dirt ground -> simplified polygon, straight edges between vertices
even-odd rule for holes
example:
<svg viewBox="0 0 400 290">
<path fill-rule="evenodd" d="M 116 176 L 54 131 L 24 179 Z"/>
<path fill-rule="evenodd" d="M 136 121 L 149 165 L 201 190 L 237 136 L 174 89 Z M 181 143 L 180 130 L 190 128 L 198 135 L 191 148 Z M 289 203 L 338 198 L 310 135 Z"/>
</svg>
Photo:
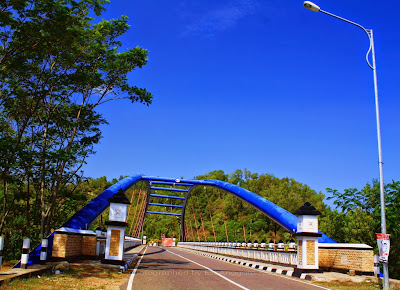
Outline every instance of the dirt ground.
<svg viewBox="0 0 400 290">
<path fill-rule="evenodd" d="M 128 278 L 127 274 L 118 273 L 118 269 L 114 267 L 85 264 L 80 264 L 70 263 L 70 270 L 57 275 L 52 273 L 48 273 L 27 279 L 19 280 L 15 280 L 8 284 L 0 286 L 0 289 L 61 289 L 119 289 L 119 286 Z"/>
</svg>

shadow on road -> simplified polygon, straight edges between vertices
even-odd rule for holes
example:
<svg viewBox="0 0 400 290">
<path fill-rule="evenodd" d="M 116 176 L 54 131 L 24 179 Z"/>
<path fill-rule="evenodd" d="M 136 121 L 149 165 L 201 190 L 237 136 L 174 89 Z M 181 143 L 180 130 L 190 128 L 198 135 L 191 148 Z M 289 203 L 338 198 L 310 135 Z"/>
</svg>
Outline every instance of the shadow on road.
<svg viewBox="0 0 400 290">
<path fill-rule="evenodd" d="M 156 254 L 161 253 L 166 251 L 165 249 L 159 248 L 159 249 L 158 251 L 148 252 L 144 253 L 146 254 L 142 254 L 143 256 L 147 256 Z M 155 247 L 151 248 L 154 249 L 154 248 Z"/>
</svg>

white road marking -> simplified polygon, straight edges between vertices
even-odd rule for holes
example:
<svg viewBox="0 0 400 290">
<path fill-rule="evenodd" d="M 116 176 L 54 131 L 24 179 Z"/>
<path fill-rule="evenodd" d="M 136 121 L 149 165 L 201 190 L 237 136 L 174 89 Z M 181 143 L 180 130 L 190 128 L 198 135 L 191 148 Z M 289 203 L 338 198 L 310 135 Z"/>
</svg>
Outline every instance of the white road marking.
<svg viewBox="0 0 400 290">
<path fill-rule="evenodd" d="M 298 278 L 294 278 L 290 276 L 279 274 L 278 274 L 271 272 L 272 268 L 273 267 L 268 267 L 267 270 L 267 272 L 270 268 L 269 273 L 266 273 L 266 270 L 258 269 L 253 269 L 256 271 L 267 274 L 267 275 L 271 275 L 282 278 L 287 279 L 300 283 L 311 285 L 318 288 L 330 290 L 332 288 L 328 288 L 317 284 L 312 283 L 308 281 L 302 280 Z M 199 253 L 194 250 L 191 250 L 183 248 L 179 248 L 179 249 L 190 252 L 191 253 Z M 292 271 L 288 271 L 292 273 L 294 272 Z M 242 266 L 240 267 L 244 267 L 246 266 Z"/>
<path fill-rule="evenodd" d="M 144 255 L 147 250 L 147 245 L 145 249 L 145 250 L 142 255 L 131 274 L 128 282 L 127 290 L 132 290 L 132 286 L 134 277 L 136 273 L 141 261 L 144 256 Z"/>
<path fill-rule="evenodd" d="M 180 255 L 175 253 L 168 250 L 165 251 L 167 251 L 182 258 L 200 266 L 204 268 L 217 275 L 231 283 L 242 289 L 249 289 L 237 283 L 222 275 L 216 272 L 210 268 L 196 262 Z"/>
</svg>

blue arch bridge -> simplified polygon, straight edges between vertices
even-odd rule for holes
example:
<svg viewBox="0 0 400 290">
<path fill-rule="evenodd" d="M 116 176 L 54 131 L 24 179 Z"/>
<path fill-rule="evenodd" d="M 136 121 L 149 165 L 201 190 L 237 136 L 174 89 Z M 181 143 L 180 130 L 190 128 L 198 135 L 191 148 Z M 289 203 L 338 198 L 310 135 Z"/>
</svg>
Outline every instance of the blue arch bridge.
<svg viewBox="0 0 400 290">
<path fill-rule="evenodd" d="M 193 190 L 197 187 L 201 187 L 208 186 L 217 188 L 233 195 L 245 202 L 264 214 L 270 219 L 281 226 L 289 232 L 295 234 L 297 231 L 297 217 L 291 213 L 262 197 L 241 187 L 223 181 L 210 179 L 202 180 L 186 180 L 139 175 L 133 175 L 125 178 L 111 186 L 92 200 L 62 225 L 62 227 L 79 230 L 86 230 L 95 222 L 110 205 L 109 199 L 120 190 L 126 191 L 139 182 L 143 182 L 147 183 L 147 192 L 145 196 L 145 200 L 144 213 L 141 217 L 141 227 L 143 224 L 146 214 L 161 214 L 181 216 L 180 235 L 182 241 L 188 240 L 188 236 L 185 230 L 185 215 L 187 202 Z M 40 255 L 41 247 L 39 244 L 29 255 L 29 265 L 35 264 L 40 262 Z M 148 210 L 148 206 L 172 207 L 181 209 L 180 213 L 153 211 Z M 318 233 L 322 236 L 318 238 L 318 243 L 336 243 L 335 241 L 321 232 Z M 48 255 L 51 257 L 54 233 L 48 237 Z M 175 200 L 174 204 L 169 204 L 171 199 Z M 164 200 L 164 204 L 158 201 Z M 166 193 L 168 194 L 159 194 L 159 192 Z M 155 198 L 158 202 L 154 202 Z"/>
</svg>

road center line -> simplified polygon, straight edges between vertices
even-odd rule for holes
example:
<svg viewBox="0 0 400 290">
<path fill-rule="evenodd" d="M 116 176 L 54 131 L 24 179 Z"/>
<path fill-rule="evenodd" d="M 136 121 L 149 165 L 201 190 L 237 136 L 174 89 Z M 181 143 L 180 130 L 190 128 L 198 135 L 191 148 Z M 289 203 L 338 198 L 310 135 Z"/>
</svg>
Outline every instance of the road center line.
<svg viewBox="0 0 400 290">
<path fill-rule="evenodd" d="M 206 266 L 205 266 L 187 258 L 173 252 L 168 250 L 166 250 L 166 251 L 178 256 L 182 258 L 200 266 L 204 268 L 217 275 L 231 283 L 242 289 L 246 289 L 248 290 L 250 288 L 247 288 L 237 283 L 222 275 L 216 272 L 210 268 Z M 130 290 L 129 288 L 128 290 Z"/>
<path fill-rule="evenodd" d="M 136 273 L 141 261 L 145 254 L 147 250 L 147 245 L 145 249 L 145 250 L 141 256 L 141 257 L 136 265 L 136 266 L 132 272 L 129 279 L 128 283 L 127 290 L 132 290 L 132 286 L 134 277 Z"/>
</svg>

